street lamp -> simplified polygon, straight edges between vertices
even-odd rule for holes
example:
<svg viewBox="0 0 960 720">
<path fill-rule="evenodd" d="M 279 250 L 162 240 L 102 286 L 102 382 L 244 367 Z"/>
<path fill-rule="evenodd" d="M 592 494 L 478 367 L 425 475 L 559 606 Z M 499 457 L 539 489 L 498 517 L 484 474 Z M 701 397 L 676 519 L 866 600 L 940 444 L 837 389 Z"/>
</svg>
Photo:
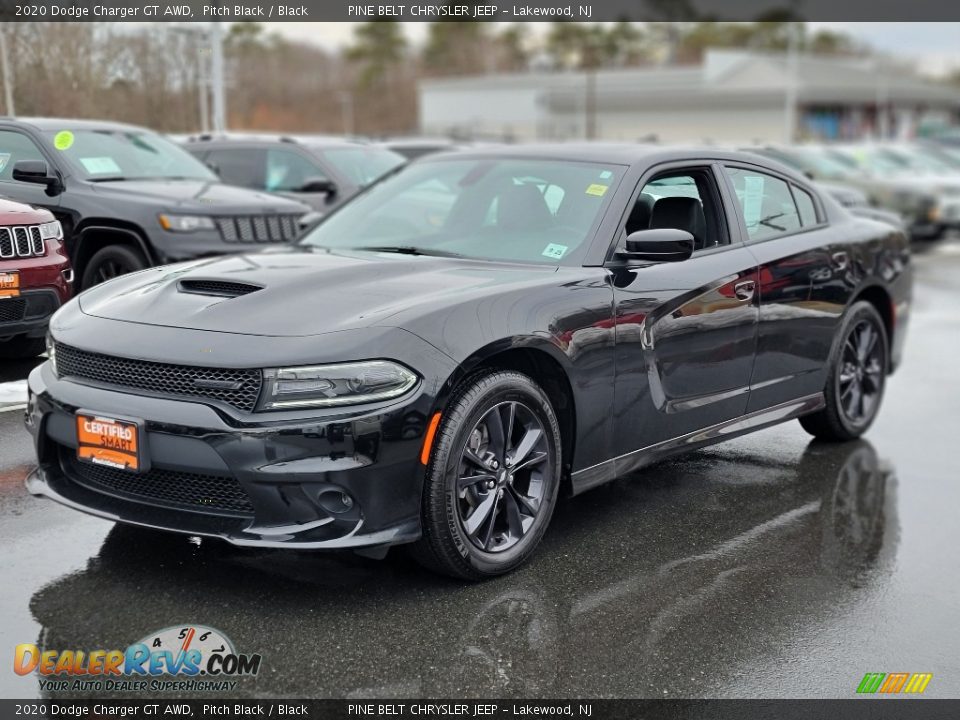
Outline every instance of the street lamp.
<svg viewBox="0 0 960 720">
<path fill-rule="evenodd" d="M 6 27 L 0 23 L 0 65 L 2 65 L 2 75 L 4 88 L 5 104 L 5 110 L 7 115 L 11 117 L 15 117 L 15 111 L 13 95 L 13 75 L 9 60 L 6 39 Z"/>
</svg>

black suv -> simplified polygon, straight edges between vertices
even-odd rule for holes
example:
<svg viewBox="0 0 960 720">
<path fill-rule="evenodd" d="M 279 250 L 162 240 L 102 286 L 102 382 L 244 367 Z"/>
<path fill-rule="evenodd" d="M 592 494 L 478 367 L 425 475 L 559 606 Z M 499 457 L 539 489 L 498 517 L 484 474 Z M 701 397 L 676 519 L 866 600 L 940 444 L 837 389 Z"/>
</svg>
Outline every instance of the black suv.
<svg viewBox="0 0 960 720">
<path fill-rule="evenodd" d="M 245 250 L 255 243 L 289 242 L 299 233 L 299 220 L 311 209 L 303 204 L 269 194 L 223 184 L 209 168 L 174 143 L 149 130 L 119 123 L 62 119 L 0 119 L 0 195 L 50 210 L 63 225 L 67 247 L 82 289 L 115 276 L 157 264 Z"/>
<path fill-rule="evenodd" d="M 308 203 L 315 211 L 326 212 L 349 199 L 365 187 L 407 161 L 405 157 L 389 149 L 361 141 L 337 137 L 310 135 L 289 136 L 234 133 L 222 135 L 204 135 L 189 137 L 183 145 L 187 150 L 203 161 L 226 183 L 279 194 Z"/>
</svg>

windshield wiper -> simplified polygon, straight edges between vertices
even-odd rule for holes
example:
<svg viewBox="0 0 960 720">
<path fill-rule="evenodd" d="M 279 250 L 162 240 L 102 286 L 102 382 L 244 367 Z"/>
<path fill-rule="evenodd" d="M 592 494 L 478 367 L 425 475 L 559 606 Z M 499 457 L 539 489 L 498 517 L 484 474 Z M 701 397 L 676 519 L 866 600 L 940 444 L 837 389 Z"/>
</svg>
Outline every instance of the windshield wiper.
<svg viewBox="0 0 960 720">
<path fill-rule="evenodd" d="M 401 254 L 419 256 L 452 257 L 464 257 L 461 254 L 448 251 L 420 247 L 407 245 L 387 245 L 383 246 L 364 246 L 353 248 L 355 250 Z"/>
</svg>

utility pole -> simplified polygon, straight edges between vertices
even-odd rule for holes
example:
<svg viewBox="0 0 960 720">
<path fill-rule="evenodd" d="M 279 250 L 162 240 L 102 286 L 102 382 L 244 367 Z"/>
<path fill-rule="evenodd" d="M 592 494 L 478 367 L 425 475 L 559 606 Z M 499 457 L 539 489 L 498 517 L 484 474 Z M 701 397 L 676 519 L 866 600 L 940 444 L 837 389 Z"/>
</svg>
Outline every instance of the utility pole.
<svg viewBox="0 0 960 720">
<path fill-rule="evenodd" d="M 798 68 L 799 52 L 798 23 L 790 22 L 788 29 L 787 66 L 787 78 L 785 90 L 784 123 L 784 141 L 789 144 L 795 141 L 798 109 Z"/>
<path fill-rule="evenodd" d="M 211 22 L 210 38 L 212 58 L 211 67 L 212 102 L 213 112 L 213 132 L 222 134 L 226 129 L 226 113 L 223 58 L 223 37 L 221 23 L 217 22 Z"/>
<path fill-rule="evenodd" d="M 6 37 L 6 26 L 0 23 L 0 65 L 2 65 L 2 76 L 4 89 L 5 105 L 5 111 L 8 116 L 15 117 L 15 111 L 13 95 L 13 76 L 12 69 L 10 65 Z"/>
</svg>

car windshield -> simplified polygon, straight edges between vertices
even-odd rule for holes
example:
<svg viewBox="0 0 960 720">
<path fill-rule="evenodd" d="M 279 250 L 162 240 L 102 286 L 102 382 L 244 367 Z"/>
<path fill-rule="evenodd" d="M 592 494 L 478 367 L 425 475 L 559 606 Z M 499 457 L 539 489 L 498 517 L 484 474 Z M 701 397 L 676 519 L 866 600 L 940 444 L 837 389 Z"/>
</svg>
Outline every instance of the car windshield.
<svg viewBox="0 0 960 720">
<path fill-rule="evenodd" d="M 507 158 L 425 160 L 415 163 L 371 188 L 328 217 L 303 239 L 304 245 L 328 248 L 349 248 L 551 264 L 568 263 L 590 236 L 624 170 L 623 166 L 548 160 Z"/>
<path fill-rule="evenodd" d="M 922 149 L 906 148 L 899 148 L 897 149 L 886 149 L 881 152 L 886 156 L 892 159 L 897 159 L 904 163 L 911 169 L 929 172 L 940 173 L 955 173 L 957 170 L 948 163 L 926 153 Z"/>
<path fill-rule="evenodd" d="M 902 159 L 874 148 L 862 147 L 851 147 L 840 149 L 830 149 L 830 156 L 842 162 L 846 162 L 853 168 L 874 173 L 884 173 L 901 174 L 907 172 L 911 169 L 909 164 Z"/>
<path fill-rule="evenodd" d="M 314 152 L 324 158 L 341 174 L 360 187 L 366 186 L 407 161 L 403 156 L 390 150 L 376 147 L 357 146 L 338 148 L 313 148 Z"/>
<path fill-rule="evenodd" d="M 46 132 L 56 152 L 67 157 L 71 165 L 79 171 L 82 177 L 93 181 L 159 179 L 188 179 L 213 181 L 217 179 L 214 173 L 195 157 L 174 143 L 152 132 L 137 130 L 85 129 L 81 130 L 53 130 Z"/>
<path fill-rule="evenodd" d="M 799 147 L 792 150 L 796 155 L 798 169 L 809 170 L 819 177 L 832 178 L 845 177 L 851 175 L 851 167 L 828 155 L 818 148 L 807 148 Z"/>
</svg>

